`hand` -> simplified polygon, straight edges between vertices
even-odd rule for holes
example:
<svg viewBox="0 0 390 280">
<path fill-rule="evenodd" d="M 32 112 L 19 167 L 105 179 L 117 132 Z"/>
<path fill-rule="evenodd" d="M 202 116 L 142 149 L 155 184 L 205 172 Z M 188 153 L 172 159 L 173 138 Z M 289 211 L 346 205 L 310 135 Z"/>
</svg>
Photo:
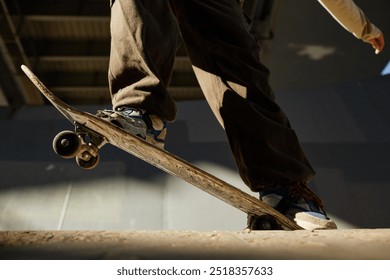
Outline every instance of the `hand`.
<svg viewBox="0 0 390 280">
<path fill-rule="evenodd" d="M 381 33 L 379 37 L 372 39 L 369 42 L 375 50 L 375 54 L 379 54 L 383 49 L 385 44 L 384 39 L 384 37 L 382 33 Z"/>
</svg>

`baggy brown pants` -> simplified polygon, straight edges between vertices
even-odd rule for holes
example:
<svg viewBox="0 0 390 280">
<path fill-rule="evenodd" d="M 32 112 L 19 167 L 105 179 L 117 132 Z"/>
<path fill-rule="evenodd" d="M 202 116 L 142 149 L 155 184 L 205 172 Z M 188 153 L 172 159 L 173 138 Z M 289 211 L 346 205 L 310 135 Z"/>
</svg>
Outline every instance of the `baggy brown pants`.
<svg viewBox="0 0 390 280">
<path fill-rule="evenodd" d="M 111 32 L 112 38 L 109 71 L 109 83 L 114 107 L 125 106 L 141 108 L 168 121 L 174 121 L 176 114 L 176 105 L 167 90 L 174 62 L 180 32 L 193 66 L 196 76 L 207 101 L 218 120 L 225 130 L 241 177 L 252 191 L 269 190 L 283 186 L 287 187 L 306 182 L 313 177 L 315 173 L 304 154 L 295 133 L 291 128 L 287 117 L 275 102 L 273 92 L 269 85 L 269 71 L 259 60 L 260 45 L 248 31 L 248 23 L 237 0 L 116 0 L 111 7 Z"/>
</svg>

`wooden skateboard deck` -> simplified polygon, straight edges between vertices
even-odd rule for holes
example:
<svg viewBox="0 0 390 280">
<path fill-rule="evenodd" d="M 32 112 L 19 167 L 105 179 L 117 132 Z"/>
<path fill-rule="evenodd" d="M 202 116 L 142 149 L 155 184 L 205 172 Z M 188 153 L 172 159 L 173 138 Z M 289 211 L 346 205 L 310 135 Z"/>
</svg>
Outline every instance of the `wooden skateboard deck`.
<svg viewBox="0 0 390 280">
<path fill-rule="evenodd" d="M 212 195 L 234 207 L 246 213 L 261 217 L 273 218 L 277 225 L 284 229 L 296 230 L 302 228 L 271 207 L 260 200 L 246 193 L 165 150 L 160 149 L 138 137 L 130 134 L 118 127 L 96 116 L 86 112 L 80 111 L 68 105 L 57 97 L 38 79 L 34 73 L 22 64 L 22 69 L 27 76 L 45 97 L 50 101 L 52 105 L 70 121 L 76 128 L 76 132 L 68 131 L 59 133 L 53 141 L 53 147 L 57 154 L 68 158 L 75 157 L 77 162 L 82 167 L 87 168 L 93 168 L 99 161 L 99 149 L 108 143 L 115 146 L 136 157 L 172 175 L 182 179 L 196 187 Z M 271 224 L 263 226 L 267 229 Z M 270 229 L 274 229 L 273 225 Z"/>
</svg>

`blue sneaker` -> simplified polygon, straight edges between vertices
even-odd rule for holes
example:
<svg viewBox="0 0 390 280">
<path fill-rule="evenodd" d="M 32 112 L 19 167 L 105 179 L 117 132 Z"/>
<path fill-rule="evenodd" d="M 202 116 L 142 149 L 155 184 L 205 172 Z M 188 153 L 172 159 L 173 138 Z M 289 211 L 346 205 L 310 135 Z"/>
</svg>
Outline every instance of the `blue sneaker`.
<svg viewBox="0 0 390 280">
<path fill-rule="evenodd" d="M 310 230 L 327 229 L 337 229 L 337 225 L 327 216 L 321 199 L 304 184 L 300 184 L 296 186 L 286 189 L 280 189 L 269 191 L 260 191 L 260 199 L 267 204 L 277 210 L 288 218 L 293 221 L 304 229 Z M 251 217 L 253 222 L 254 217 Z"/>
<path fill-rule="evenodd" d="M 142 110 L 128 107 L 121 107 L 114 110 L 100 110 L 97 112 L 97 116 L 116 125 L 131 134 L 138 136 L 159 148 L 164 149 L 165 140 L 167 132 L 166 122 L 162 120 L 157 116 L 148 114 Z"/>
</svg>

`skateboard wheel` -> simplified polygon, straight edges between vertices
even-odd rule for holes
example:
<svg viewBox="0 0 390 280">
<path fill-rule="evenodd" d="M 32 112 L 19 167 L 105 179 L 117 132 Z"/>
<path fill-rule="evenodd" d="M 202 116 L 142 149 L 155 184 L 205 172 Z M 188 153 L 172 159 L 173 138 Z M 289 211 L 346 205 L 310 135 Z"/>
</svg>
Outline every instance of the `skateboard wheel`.
<svg viewBox="0 0 390 280">
<path fill-rule="evenodd" d="M 93 156 L 87 152 L 85 152 L 80 155 L 76 157 L 76 164 L 85 169 L 92 169 L 96 167 L 99 163 L 100 161 L 100 157 L 98 153 L 96 156 Z"/>
<path fill-rule="evenodd" d="M 80 151 L 81 147 L 81 141 L 79 137 L 75 132 L 71 131 L 63 131 L 59 133 L 58 133 L 53 140 L 53 149 L 56 154 L 64 158 L 75 158 Z"/>
<path fill-rule="evenodd" d="M 271 222 L 272 221 L 270 221 L 266 219 L 265 219 L 259 223 L 259 228 L 262 230 L 272 230 L 274 228 Z"/>
<path fill-rule="evenodd" d="M 263 215 L 265 216 L 256 217 L 254 221 L 254 224 L 252 225 L 253 229 L 258 230 L 275 230 L 279 229 L 279 227 L 277 223 L 273 217 L 267 215 Z"/>
</svg>

